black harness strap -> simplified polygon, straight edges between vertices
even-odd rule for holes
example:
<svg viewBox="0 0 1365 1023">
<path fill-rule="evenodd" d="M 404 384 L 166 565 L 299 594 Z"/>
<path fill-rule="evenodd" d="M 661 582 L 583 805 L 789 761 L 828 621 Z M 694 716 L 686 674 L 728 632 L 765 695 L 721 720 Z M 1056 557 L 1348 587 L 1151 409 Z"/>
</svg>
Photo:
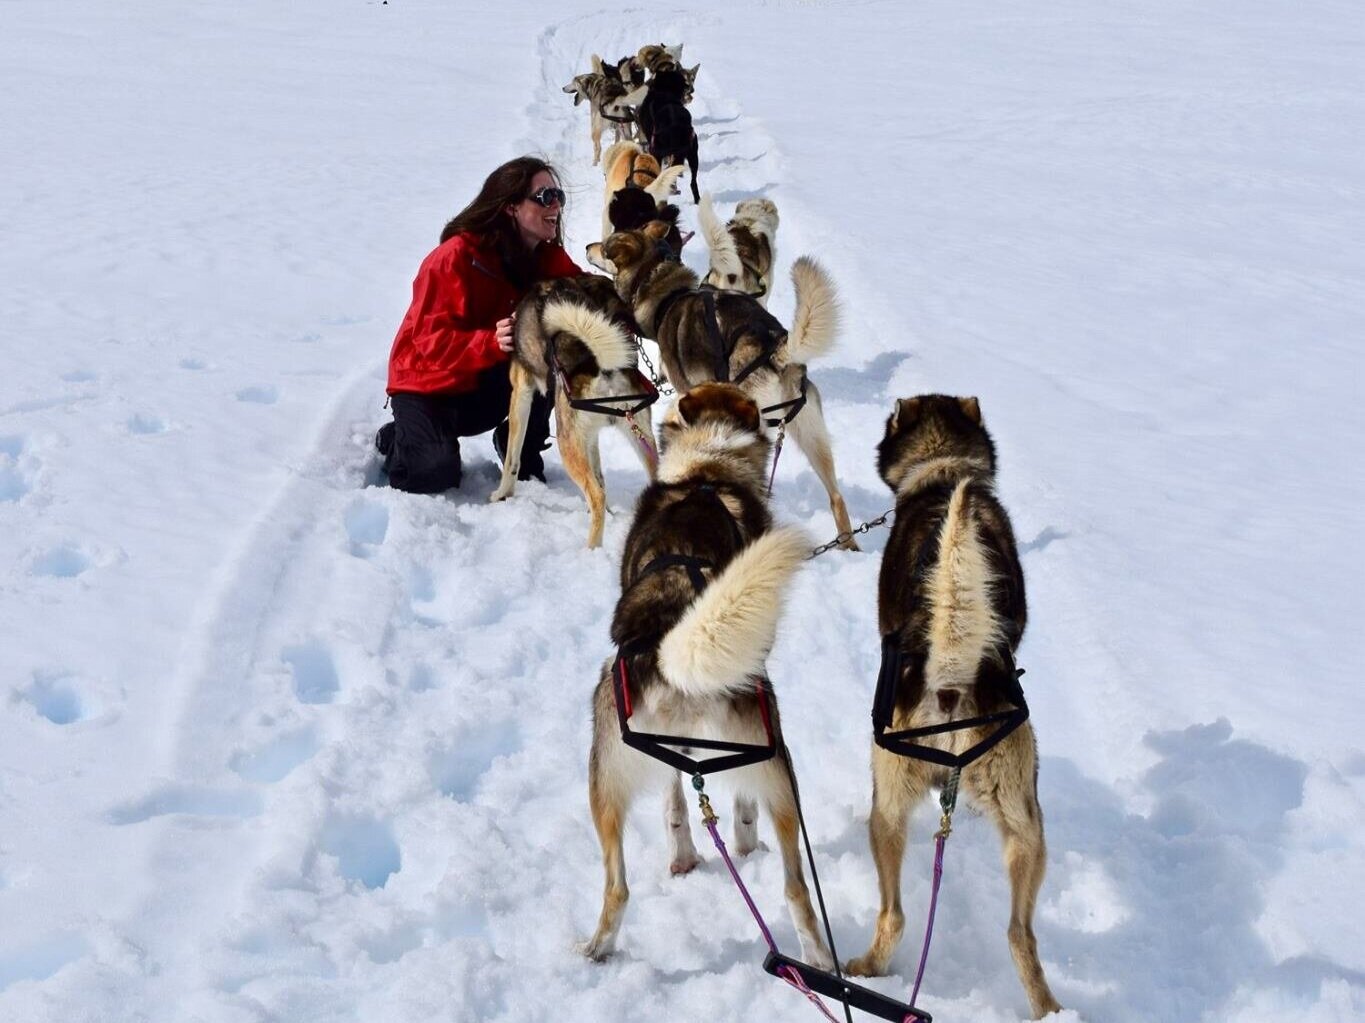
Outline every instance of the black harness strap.
<svg viewBox="0 0 1365 1023">
<path fill-rule="evenodd" d="M 878 746 L 898 755 L 929 762 L 948 768 L 962 769 L 981 757 L 1024 723 L 1029 718 L 1029 710 L 1017 677 L 1023 674 L 1022 669 L 1014 669 L 1011 675 L 1013 682 L 1009 696 L 1016 706 L 1012 709 L 947 723 L 897 731 L 885 731 L 891 726 L 903 667 L 904 656 L 894 635 L 883 636 L 881 665 L 872 711 L 875 741 Z M 998 728 L 985 738 L 960 754 L 954 754 L 913 741 L 937 735 L 996 724 Z"/>
<path fill-rule="evenodd" d="M 568 382 L 568 376 L 558 356 L 557 334 L 549 338 L 549 354 L 554 373 L 551 377 L 549 397 L 552 403 L 554 399 L 553 388 L 555 378 L 558 378 L 570 406 L 577 410 L 618 417 L 633 415 L 648 407 L 658 400 L 659 393 L 656 387 L 637 370 L 636 374 L 645 388 L 642 392 L 611 396 L 595 399 L 571 397 Z M 618 407 L 607 402 L 634 402 L 630 407 Z"/>
</svg>

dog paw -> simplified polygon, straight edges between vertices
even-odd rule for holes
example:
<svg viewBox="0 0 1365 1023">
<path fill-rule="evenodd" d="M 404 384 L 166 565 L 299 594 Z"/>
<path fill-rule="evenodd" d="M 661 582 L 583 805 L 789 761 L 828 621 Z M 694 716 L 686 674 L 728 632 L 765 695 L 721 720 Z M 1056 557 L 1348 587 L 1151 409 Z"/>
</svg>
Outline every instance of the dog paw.
<svg viewBox="0 0 1365 1023">
<path fill-rule="evenodd" d="M 751 843 L 747 843 L 736 841 L 734 851 L 737 856 L 744 857 L 756 852 L 768 852 L 769 848 L 766 843 L 759 841 Z"/>
<path fill-rule="evenodd" d="M 601 963 L 613 956 L 614 950 L 610 942 L 600 942 L 597 938 L 577 945 L 577 950 L 591 961 Z"/>
<path fill-rule="evenodd" d="M 844 972 L 851 976 L 868 977 L 880 976 L 884 974 L 884 969 L 879 969 L 877 964 L 872 958 L 870 954 L 848 960 L 844 968 Z"/>
<path fill-rule="evenodd" d="M 693 870 L 702 862 L 700 857 L 694 853 L 692 854 L 676 857 L 669 865 L 670 874 L 674 876 L 679 876 L 688 874 Z"/>
<path fill-rule="evenodd" d="M 831 955 L 827 952 L 822 944 L 816 944 L 808 949 L 803 945 L 803 961 L 814 968 L 827 972 L 833 971 L 834 961 Z"/>
<path fill-rule="evenodd" d="M 497 503 L 505 499 L 511 495 L 514 489 L 514 483 L 501 484 L 490 496 L 489 503 Z"/>
</svg>

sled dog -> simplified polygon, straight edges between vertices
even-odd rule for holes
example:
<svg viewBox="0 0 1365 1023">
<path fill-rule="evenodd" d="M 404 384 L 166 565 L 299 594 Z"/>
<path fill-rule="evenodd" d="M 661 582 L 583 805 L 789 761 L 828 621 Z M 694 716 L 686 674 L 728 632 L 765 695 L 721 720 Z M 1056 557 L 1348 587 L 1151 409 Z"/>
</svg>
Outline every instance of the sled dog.
<svg viewBox="0 0 1365 1023">
<path fill-rule="evenodd" d="M 658 160 L 632 139 L 615 143 L 607 149 L 601 161 L 605 177 L 605 195 L 601 238 L 606 238 L 612 231 L 609 209 L 611 202 L 619 190 L 630 187 L 642 189 L 656 202 L 665 202 L 676 190 L 676 182 L 685 170 L 681 165 L 661 171 Z"/>
<path fill-rule="evenodd" d="M 725 772 L 736 787 L 734 847 L 743 856 L 757 848 L 758 799 L 766 803 L 775 828 L 785 871 L 785 892 L 806 961 L 825 969 L 833 963 L 819 932 L 800 861 L 795 786 L 774 697 L 764 682 L 764 669 L 788 582 L 810 551 L 809 540 L 796 528 L 773 529 L 765 495 L 769 443 L 762 433 L 757 406 L 732 385 L 706 383 L 680 398 L 663 418 L 659 477 L 640 496 L 622 555 L 620 596 L 612 619 L 611 636 L 628 671 L 629 722 L 633 731 L 775 746 L 774 758 Z M 674 874 L 688 873 L 698 862 L 678 772 L 624 743 L 615 696 L 617 661 L 607 663 L 593 696 L 593 740 L 589 763 L 589 801 L 604 857 L 605 889 L 599 924 L 583 952 L 599 961 L 614 952 L 628 894 L 623 857 L 623 829 L 632 798 L 650 783 L 666 790 L 664 814 Z"/>
<path fill-rule="evenodd" d="M 593 54 L 593 72 L 575 76 L 561 91 L 573 95 L 575 105 L 587 100 L 590 112 L 590 131 L 593 148 L 593 165 L 598 164 L 601 156 L 601 141 L 606 125 L 611 123 L 617 141 L 629 138 L 633 135 L 636 116 L 635 109 L 647 96 L 647 85 L 632 89 L 622 82 L 619 75 L 613 76 L 606 73 L 601 58 Z"/>
<path fill-rule="evenodd" d="M 517 307 L 510 375 L 512 390 L 509 408 L 509 434 L 501 481 L 489 500 L 500 501 L 513 494 L 520 466 L 520 454 L 534 391 L 553 391 L 557 442 L 564 467 L 584 495 L 591 512 L 587 546 L 595 549 L 601 542 L 606 504 L 598 447 L 600 430 L 612 425 L 624 432 L 653 479 L 657 460 L 648 406 L 635 413 L 638 436 L 624 417 L 574 408 L 570 400 L 594 400 L 644 393 L 650 388 L 636 367 L 638 347 L 631 334 L 629 313 L 606 277 L 590 274 L 544 281 L 534 285 Z M 608 407 L 630 407 L 624 403 L 607 403 Z"/>
<path fill-rule="evenodd" d="M 878 608 L 882 637 L 893 638 L 904 664 L 891 726 L 895 730 L 930 726 L 1010 709 L 1022 700 L 1014 669 L 1014 654 L 1026 625 L 1024 579 L 1009 519 L 994 491 L 996 454 L 976 399 L 928 395 L 898 401 L 877 451 L 878 472 L 896 496 L 895 522 L 881 564 Z M 1028 721 L 962 770 L 961 790 L 999 828 L 1011 891 L 1008 944 L 1035 1017 L 1059 1010 L 1038 957 L 1032 921 L 1046 858 L 1042 812 L 1037 797 L 1036 740 Z M 909 813 L 933 785 L 943 784 L 949 769 L 892 753 L 873 744 L 873 792 L 868 834 L 878 874 L 881 904 L 874 938 L 867 952 L 848 964 L 850 974 L 883 975 L 901 938 L 904 921 L 900 897 L 900 875 Z M 995 727 L 987 725 L 921 740 L 951 753 L 960 753 L 987 737 Z"/>
<path fill-rule="evenodd" d="M 657 72 L 646 85 L 646 94 L 638 106 L 637 116 L 642 140 L 648 151 L 659 160 L 660 166 L 665 168 L 686 162 L 691 172 L 691 189 L 694 202 L 700 202 L 697 180 L 698 162 L 698 139 L 684 99 L 688 91 L 687 78 L 681 70 L 669 68 Z"/>
<path fill-rule="evenodd" d="M 775 235 L 778 224 L 778 214 L 775 204 L 764 198 L 745 199 L 739 202 L 730 221 L 723 228 L 716 217 L 711 196 L 706 194 L 699 207 L 699 223 L 710 252 L 709 270 L 702 284 L 726 290 L 741 291 L 754 296 L 766 309 L 772 269 L 775 263 Z"/>
<path fill-rule="evenodd" d="M 619 232 L 587 247 L 588 261 L 614 275 L 618 293 L 627 302 L 643 335 L 657 342 L 668 380 L 679 393 L 708 380 L 733 380 L 765 410 L 805 396 L 805 404 L 786 426 L 826 489 L 837 530 L 852 531 L 846 505 L 838 486 L 829 436 L 817 386 L 807 378 L 806 363 L 833 348 L 839 315 L 837 294 L 830 278 L 814 259 L 802 256 L 791 267 L 797 302 L 790 332 L 752 297 L 738 292 L 704 291 L 692 270 L 672 259 L 668 246 L 660 244 L 668 226 L 656 221 L 640 231 Z M 781 410 L 770 417 L 769 424 L 787 413 Z M 851 538 L 845 546 L 856 550 Z"/>
</svg>

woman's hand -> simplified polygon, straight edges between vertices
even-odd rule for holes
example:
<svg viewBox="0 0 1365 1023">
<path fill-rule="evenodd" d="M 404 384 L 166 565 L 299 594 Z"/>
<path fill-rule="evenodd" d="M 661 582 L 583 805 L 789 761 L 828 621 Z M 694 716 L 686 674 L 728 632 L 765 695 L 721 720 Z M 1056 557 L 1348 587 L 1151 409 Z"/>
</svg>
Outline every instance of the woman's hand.
<svg viewBox="0 0 1365 1023">
<path fill-rule="evenodd" d="M 507 317 L 498 321 L 495 328 L 495 340 L 501 350 L 505 353 L 511 353 L 514 346 L 514 333 L 515 311 Z"/>
</svg>

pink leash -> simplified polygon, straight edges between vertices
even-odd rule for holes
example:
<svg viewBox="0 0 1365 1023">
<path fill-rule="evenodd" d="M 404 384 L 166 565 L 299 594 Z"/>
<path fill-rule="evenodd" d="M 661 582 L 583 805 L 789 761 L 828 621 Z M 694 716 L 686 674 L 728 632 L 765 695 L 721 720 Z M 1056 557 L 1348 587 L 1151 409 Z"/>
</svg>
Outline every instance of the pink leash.
<svg viewBox="0 0 1365 1023">
<path fill-rule="evenodd" d="M 710 813 L 706 813 L 704 823 L 742 896 L 755 920 L 771 952 L 779 953 L 771 932 L 738 873 L 716 826 L 717 817 Z M 832 1023 L 839 1023 L 838 1019 L 831 1014 L 819 996 L 808 987 L 798 973 L 783 965 L 777 972 L 788 983 L 799 991 Z"/>
</svg>

